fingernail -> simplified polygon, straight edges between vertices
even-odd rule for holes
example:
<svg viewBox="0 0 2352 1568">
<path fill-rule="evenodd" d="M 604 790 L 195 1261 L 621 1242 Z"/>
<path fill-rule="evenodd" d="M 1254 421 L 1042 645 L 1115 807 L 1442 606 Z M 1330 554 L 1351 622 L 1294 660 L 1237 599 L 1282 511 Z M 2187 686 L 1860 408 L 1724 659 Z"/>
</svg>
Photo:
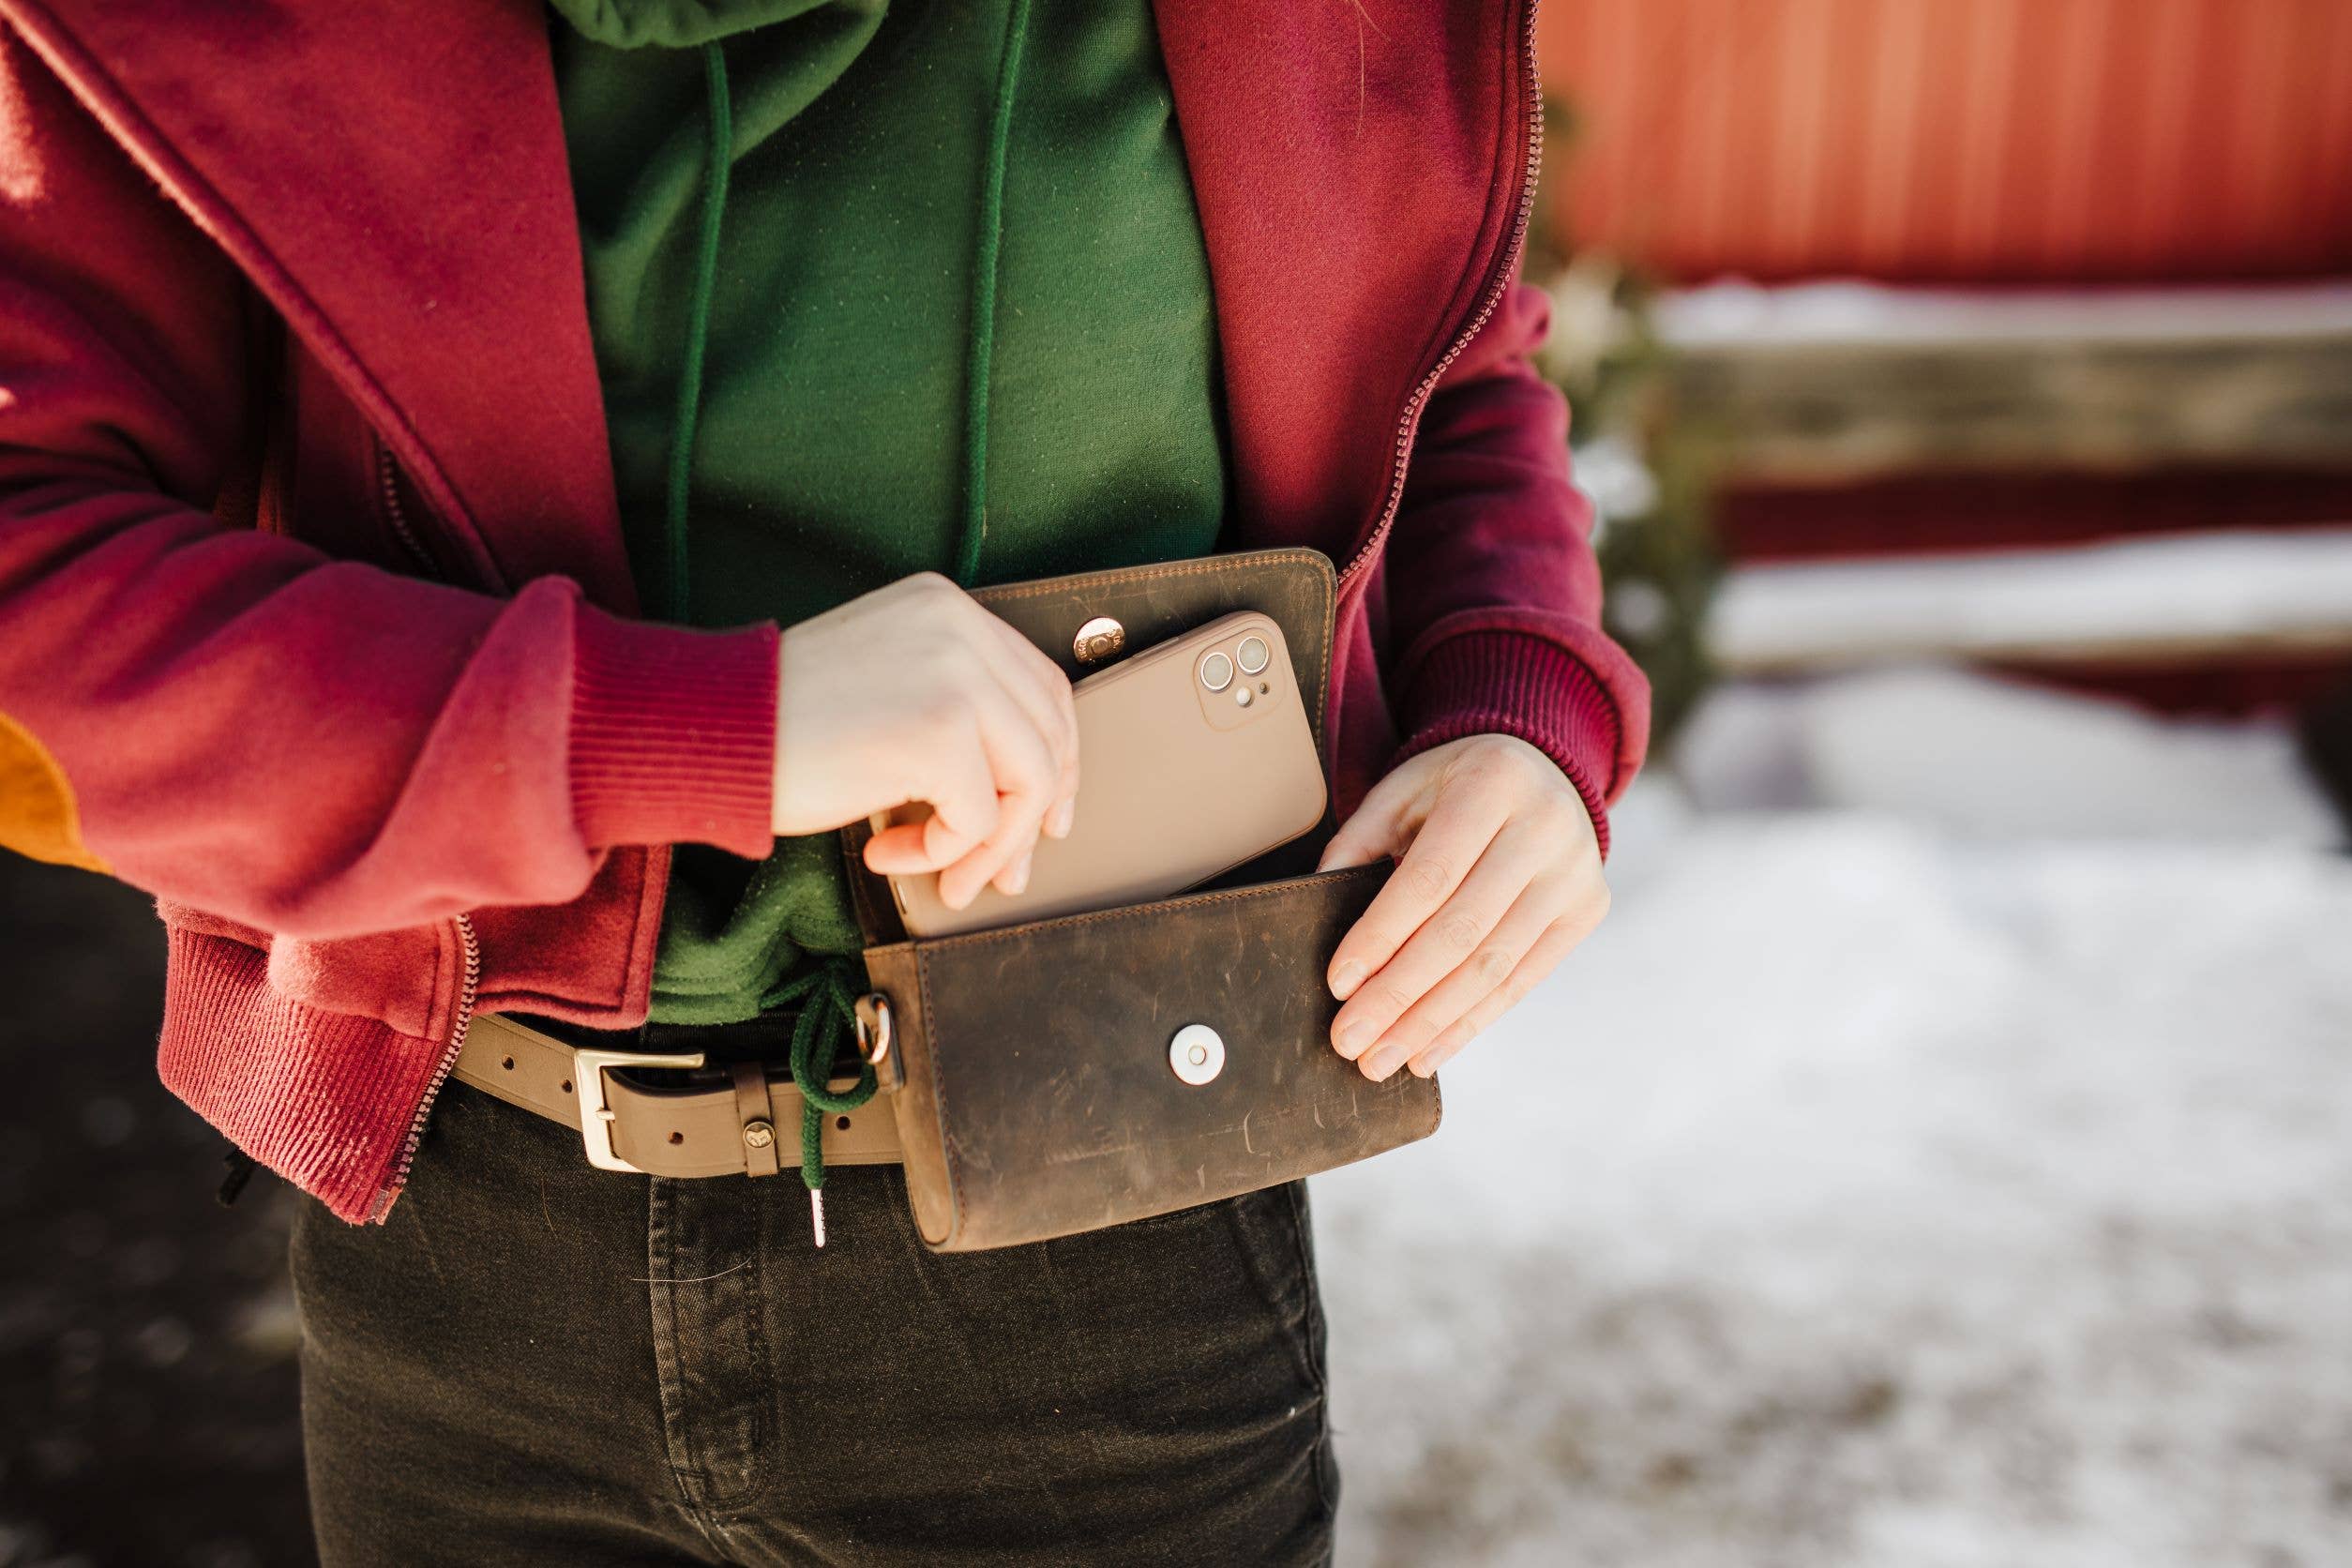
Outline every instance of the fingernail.
<svg viewBox="0 0 2352 1568">
<path fill-rule="evenodd" d="M 1346 1024 L 1335 1033 L 1334 1039 L 1334 1048 L 1344 1057 L 1353 1061 L 1371 1041 L 1371 1032 L 1367 1024 L 1360 1020 Z"/>
<path fill-rule="evenodd" d="M 1394 1073 L 1396 1064 L 1393 1057 L 1387 1053 L 1376 1053 L 1362 1062 L 1360 1066 L 1365 1077 L 1372 1082 L 1381 1082 Z"/>
<path fill-rule="evenodd" d="M 1346 1001 L 1360 985 L 1364 977 L 1364 965 L 1349 959 L 1336 966 L 1331 975 L 1331 989 L 1336 999 Z"/>
<path fill-rule="evenodd" d="M 1055 809 L 1047 830 L 1050 837 L 1061 838 L 1068 837 L 1074 822 L 1075 798 L 1063 801 Z"/>
<path fill-rule="evenodd" d="M 1024 891 L 1030 880 L 1033 856 L 1025 854 L 1013 867 L 1009 880 L 1008 894 L 1017 895 Z"/>
</svg>

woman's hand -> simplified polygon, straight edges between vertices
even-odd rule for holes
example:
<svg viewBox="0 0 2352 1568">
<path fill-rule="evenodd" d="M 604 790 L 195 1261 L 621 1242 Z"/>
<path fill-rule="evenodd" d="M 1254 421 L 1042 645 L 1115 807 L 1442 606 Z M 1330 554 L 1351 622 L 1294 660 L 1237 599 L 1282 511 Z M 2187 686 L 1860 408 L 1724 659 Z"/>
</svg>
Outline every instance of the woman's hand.
<svg viewBox="0 0 2352 1568">
<path fill-rule="evenodd" d="M 1336 949 L 1328 975 L 1332 991 L 1345 1003 L 1333 1022 L 1333 1045 L 1376 1082 L 1403 1065 L 1426 1078 L 1523 996 L 1598 926 L 1610 905 L 1595 833 L 1586 807 L 1562 771 L 1539 749 L 1515 737 L 1485 733 L 1419 753 L 1380 781 L 1334 837 L 1320 860 L 1324 870 L 1401 854 L 1397 870 Z"/>
<path fill-rule="evenodd" d="M 1069 682 L 1048 657 L 943 577 L 927 572 L 902 580 L 785 630 L 782 636 L 773 817 L 777 835 L 817 834 L 914 800 L 933 807 L 928 820 L 880 832 L 865 847 L 867 866 L 886 876 L 940 871 L 940 897 L 960 910 L 991 882 L 1007 895 L 1023 890 L 1039 834 L 1063 837 L 1070 829 L 1078 777 L 1077 724 Z"/>
</svg>

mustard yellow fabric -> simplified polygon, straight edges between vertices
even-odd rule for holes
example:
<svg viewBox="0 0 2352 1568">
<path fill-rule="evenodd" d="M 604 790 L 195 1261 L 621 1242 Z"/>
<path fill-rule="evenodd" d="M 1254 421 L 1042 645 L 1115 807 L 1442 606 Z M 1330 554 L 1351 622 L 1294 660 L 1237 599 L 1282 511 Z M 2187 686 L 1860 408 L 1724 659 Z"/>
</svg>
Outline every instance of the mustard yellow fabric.
<svg viewBox="0 0 2352 1568">
<path fill-rule="evenodd" d="M 0 846 L 33 859 L 106 873 L 110 868 L 83 843 L 77 803 L 65 775 L 46 747 L 25 727 L 0 712 Z"/>
</svg>

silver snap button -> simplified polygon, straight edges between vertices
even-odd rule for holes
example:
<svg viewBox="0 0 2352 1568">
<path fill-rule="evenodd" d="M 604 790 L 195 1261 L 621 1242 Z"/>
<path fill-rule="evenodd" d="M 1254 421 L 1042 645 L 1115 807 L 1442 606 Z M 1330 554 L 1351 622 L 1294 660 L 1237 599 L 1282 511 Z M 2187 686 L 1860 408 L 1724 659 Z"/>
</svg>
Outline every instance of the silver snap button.
<svg viewBox="0 0 2352 1568">
<path fill-rule="evenodd" d="M 1170 1065 L 1178 1078 L 1186 1084 L 1198 1086 L 1208 1083 L 1219 1075 L 1226 1060 L 1225 1045 L 1217 1032 L 1204 1024 L 1194 1023 L 1184 1026 L 1176 1033 L 1168 1048 Z"/>
<path fill-rule="evenodd" d="M 746 1123 L 743 1129 L 743 1138 L 746 1145 L 753 1149 L 765 1149 L 773 1143 L 775 1136 L 772 1124 L 763 1120 L 755 1120 Z"/>
</svg>

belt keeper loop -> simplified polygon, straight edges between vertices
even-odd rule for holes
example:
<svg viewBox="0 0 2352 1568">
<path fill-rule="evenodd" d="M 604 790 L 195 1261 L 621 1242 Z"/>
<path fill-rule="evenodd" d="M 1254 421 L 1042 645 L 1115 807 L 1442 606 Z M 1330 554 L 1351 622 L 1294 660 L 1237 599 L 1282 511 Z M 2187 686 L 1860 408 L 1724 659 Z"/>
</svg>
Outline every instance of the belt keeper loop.
<svg viewBox="0 0 2352 1568">
<path fill-rule="evenodd" d="M 731 1078 L 741 1124 L 741 1151 L 746 1174 L 754 1178 L 780 1173 L 778 1140 L 771 1116 L 767 1071 L 758 1061 L 739 1061 L 731 1064 Z"/>
</svg>

